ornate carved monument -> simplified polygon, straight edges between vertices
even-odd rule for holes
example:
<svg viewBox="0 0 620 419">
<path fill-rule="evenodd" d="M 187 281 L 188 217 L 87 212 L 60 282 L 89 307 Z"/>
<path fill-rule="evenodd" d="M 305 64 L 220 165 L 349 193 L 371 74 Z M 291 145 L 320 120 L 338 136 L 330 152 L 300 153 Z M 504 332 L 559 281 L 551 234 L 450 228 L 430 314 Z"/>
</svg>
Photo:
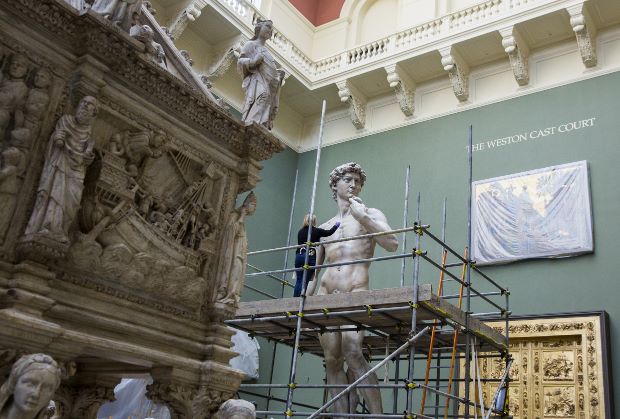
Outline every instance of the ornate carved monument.
<svg viewBox="0 0 620 419">
<path fill-rule="evenodd" d="M 0 418 L 38 418 L 51 397 L 58 418 L 94 419 L 100 406 L 114 397 L 113 389 L 123 376 L 151 375 L 154 381 L 147 391 L 151 400 L 168 405 L 173 418 L 208 418 L 238 389 L 243 374 L 227 365 L 232 356 L 230 330 L 221 322 L 233 316 L 242 284 L 246 245 L 244 218 L 253 212 L 256 201 L 252 193 L 241 208 L 234 209 L 237 195 L 251 190 L 259 180 L 260 162 L 284 148 L 262 125 L 247 126 L 230 115 L 214 98 L 148 11 L 148 4 L 139 0 L 97 0 L 93 2 L 50 0 L 7 0 L 0 4 L 0 296 L 0 376 L 5 383 L 0 390 Z M 45 391 L 35 398 L 23 395 L 20 379 L 36 375 Z"/>
</svg>

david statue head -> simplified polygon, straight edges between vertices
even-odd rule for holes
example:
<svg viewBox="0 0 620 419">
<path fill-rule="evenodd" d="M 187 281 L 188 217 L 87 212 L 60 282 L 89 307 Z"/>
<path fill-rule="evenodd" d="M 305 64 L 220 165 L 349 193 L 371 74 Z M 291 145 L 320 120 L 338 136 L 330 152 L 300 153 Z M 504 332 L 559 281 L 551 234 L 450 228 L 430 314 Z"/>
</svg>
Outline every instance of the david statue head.
<svg viewBox="0 0 620 419">
<path fill-rule="evenodd" d="M 0 388 L 0 419 L 42 419 L 47 417 L 47 408 L 50 401 L 60 384 L 61 378 L 61 371 L 54 359 L 45 354 L 38 353 L 23 356 L 15 362 L 7 379 Z"/>
</svg>

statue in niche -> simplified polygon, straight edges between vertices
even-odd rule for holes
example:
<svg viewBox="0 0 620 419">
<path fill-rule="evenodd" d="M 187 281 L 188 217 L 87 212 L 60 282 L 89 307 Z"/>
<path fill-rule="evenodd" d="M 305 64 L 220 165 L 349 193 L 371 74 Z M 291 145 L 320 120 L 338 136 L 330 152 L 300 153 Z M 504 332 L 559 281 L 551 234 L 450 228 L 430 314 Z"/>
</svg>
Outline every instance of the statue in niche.
<svg viewBox="0 0 620 419">
<path fill-rule="evenodd" d="M 256 409 L 254 405 L 250 402 L 245 400 L 237 399 L 230 399 L 223 403 L 218 411 L 215 415 L 216 419 L 256 419 Z"/>
<path fill-rule="evenodd" d="M 15 362 L 8 378 L 0 388 L 0 419 L 43 419 L 48 417 L 48 406 L 61 381 L 61 370 L 56 362 L 49 355 L 39 353 L 23 356 Z"/>
<path fill-rule="evenodd" d="M 148 25 L 141 25 L 137 24 L 132 26 L 129 32 L 132 37 L 145 44 L 145 52 L 152 60 L 163 68 L 167 68 L 164 49 L 160 44 L 154 41 L 154 30 Z"/>
<path fill-rule="evenodd" d="M 134 14 L 140 14 L 141 7 L 143 3 L 143 0 L 95 0 L 91 7 L 91 10 L 99 14 L 124 30 L 128 33 L 135 19 Z"/>
<path fill-rule="evenodd" d="M 2 161 L 0 167 L 0 202 L 2 202 L 0 209 L 0 242 L 3 240 L 11 223 L 12 217 L 17 201 L 17 197 L 21 183 L 19 178 L 24 172 L 26 165 L 26 159 L 23 152 L 14 147 L 9 147 L 2 151 Z"/>
<path fill-rule="evenodd" d="M 11 57 L 8 69 L 8 78 L 4 79 L 0 85 L 0 138 L 5 139 L 7 130 L 12 122 L 14 128 L 19 128 L 23 126 L 24 122 L 24 107 L 28 93 L 28 89 L 25 80 L 28 70 L 28 61 L 24 55 L 16 54 Z"/>
<path fill-rule="evenodd" d="M 273 57 L 265 46 L 266 41 L 271 38 L 273 30 L 272 21 L 268 20 L 258 20 L 255 25 L 255 33 L 253 38 L 244 44 L 237 64 L 239 72 L 243 75 L 242 87 L 245 93 L 245 99 L 242 111 L 242 121 L 247 125 L 254 123 L 260 124 L 271 130 L 278 110 L 280 90 L 284 77 L 284 71 L 277 68 Z"/>
<path fill-rule="evenodd" d="M 69 243 L 69 228 L 75 218 L 80 205 L 86 169 L 94 159 L 93 149 L 94 141 L 91 135 L 92 125 L 98 112 L 98 103 L 96 99 L 90 96 L 85 96 L 79 103 L 74 115 L 65 115 L 60 118 L 50 139 L 45 161 L 37 192 L 37 198 L 33 212 L 26 229 L 26 235 L 42 235 L 62 243 Z"/>
<path fill-rule="evenodd" d="M 221 251 L 217 269 L 216 301 L 225 304 L 238 305 L 240 293 L 244 282 L 247 254 L 247 239 L 244 222 L 246 216 L 250 216 L 255 212 L 256 206 L 256 196 L 252 191 L 245 199 L 242 205 L 238 208 L 232 211 L 225 225 L 220 245 Z"/>
<path fill-rule="evenodd" d="M 385 215 L 378 209 L 367 207 L 358 196 L 366 179 L 366 174 L 359 164 L 352 162 L 337 166 L 330 174 L 329 182 L 333 197 L 338 206 L 338 214 L 319 227 L 327 229 L 337 222 L 341 223 L 339 238 L 348 237 L 391 230 Z M 346 384 L 358 379 L 370 369 L 362 351 L 364 332 L 347 331 L 336 333 L 325 333 L 319 336 L 325 359 L 327 384 Z M 360 240 L 354 240 L 321 245 L 318 250 L 317 264 L 332 263 L 369 258 L 373 257 L 376 244 L 392 253 L 398 249 L 398 242 L 394 233 Z M 365 263 L 326 268 L 320 280 L 319 295 L 364 291 L 369 290 L 369 271 L 370 263 Z M 379 414 L 383 412 L 380 390 L 375 388 L 359 388 L 370 413 Z M 357 395 L 353 391 L 348 399 L 343 397 L 337 401 L 333 408 L 333 413 L 354 413 L 357 405 Z M 378 384 L 377 376 L 372 373 L 364 383 L 369 384 Z M 317 281 L 311 281 L 306 295 L 313 295 Z M 339 393 L 338 389 L 330 389 L 332 397 Z M 345 360 L 348 368 L 345 373 L 344 366 Z"/>
</svg>

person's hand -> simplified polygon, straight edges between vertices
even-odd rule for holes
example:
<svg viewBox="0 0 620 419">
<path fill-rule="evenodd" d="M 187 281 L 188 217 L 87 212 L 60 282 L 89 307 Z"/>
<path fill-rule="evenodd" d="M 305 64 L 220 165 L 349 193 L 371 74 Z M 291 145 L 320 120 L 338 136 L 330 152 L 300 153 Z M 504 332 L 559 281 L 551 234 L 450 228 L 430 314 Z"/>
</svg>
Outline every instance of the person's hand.
<svg viewBox="0 0 620 419">
<path fill-rule="evenodd" d="M 358 220 L 363 217 L 366 213 L 368 208 L 364 205 L 362 200 L 358 197 L 352 197 L 350 198 L 349 198 L 351 214 L 354 218 Z"/>
<path fill-rule="evenodd" d="M 253 65 L 255 67 L 259 65 L 263 62 L 264 58 L 262 55 L 260 55 L 254 60 Z"/>
</svg>

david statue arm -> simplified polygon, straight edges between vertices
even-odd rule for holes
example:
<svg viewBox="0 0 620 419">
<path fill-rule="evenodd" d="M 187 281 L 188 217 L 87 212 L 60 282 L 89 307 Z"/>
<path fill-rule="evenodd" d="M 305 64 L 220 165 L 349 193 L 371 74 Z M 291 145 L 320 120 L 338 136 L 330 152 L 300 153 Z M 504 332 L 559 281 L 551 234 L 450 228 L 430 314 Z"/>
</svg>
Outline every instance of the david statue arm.
<svg viewBox="0 0 620 419">
<path fill-rule="evenodd" d="M 376 233 L 393 230 L 389 225 L 385 216 L 381 211 L 375 208 L 368 208 L 359 197 L 353 197 L 349 198 L 350 204 L 351 215 L 365 228 L 368 233 Z M 390 252 L 393 252 L 397 250 L 399 244 L 395 234 L 387 234 L 385 235 L 375 236 L 374 239 L 381 247 Z"/>
</svg>

